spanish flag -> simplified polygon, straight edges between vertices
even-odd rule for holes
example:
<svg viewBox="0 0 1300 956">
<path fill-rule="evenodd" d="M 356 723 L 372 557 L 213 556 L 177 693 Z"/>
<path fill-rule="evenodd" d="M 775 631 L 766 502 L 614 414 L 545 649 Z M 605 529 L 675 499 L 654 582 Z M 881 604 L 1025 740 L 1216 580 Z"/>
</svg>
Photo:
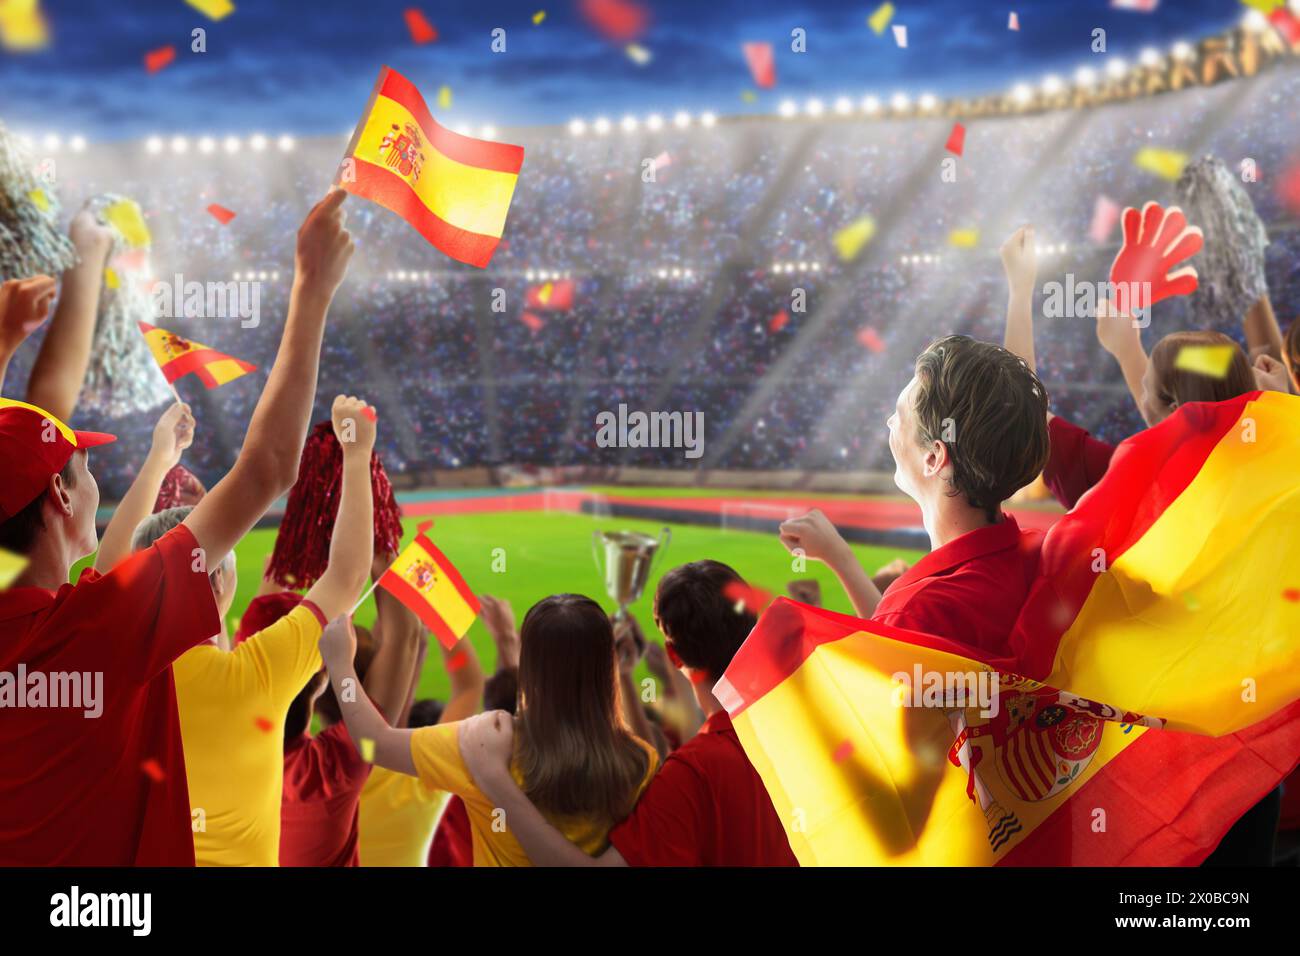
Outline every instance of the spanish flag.
<svg viewBox="0 0 1300 956">
<path fill-rule="evenodd" d="M 256 366 L 184 338 L 174 333 L 139 321 L 139 326 L 153 355 L 169 384 L 192 372 L 210 389 L 216 388 L 255 370 Z"/>
<path fill-rule="evenodd" d="M 26 557 L 0 548 L 0 591 L 7 589 L 22 572 L 30 561 Z"/>
<path fill-rule="evenodd" d="M 457 570 L 426 534 L 433 522 L 425 522 L 418 526 L 416 538 L 399 555 L 377 583 L 400 601 L 422 621 L 446 648 L 451 649 L 462 639 L 480 611 L 480 603 Z"/>
<path fill-rule="evenodd" d="M 406 78 L 384 66 L 345 155 L 336 185 L 396 212 L 445 255 L 479 267 L 487 266 L 501 238 L 524 153 L 523 147 L 475 139 L 444 129 L 431 115 L 417 88 Z"/>
<path fill-rule="evenodd" d="M 901 630 L 780 599 L 765 613 L 715 689 L 787 828 L 791 847 L 803 865 L 1194 865 L 1208 856 L 1231 825 L 1300 763 L 1300 602 L 1292 599 L 1300 585 L 1300 476 L 1294 467 L 1300 442 L 1300 397 L 1257 391 L 1218 404 L 1193 404 L 1120 445 L 1104 478 L 1044 537 L 1040 567 L 1004 658 L 991 659 L 956 641 Z"/>
</svg>

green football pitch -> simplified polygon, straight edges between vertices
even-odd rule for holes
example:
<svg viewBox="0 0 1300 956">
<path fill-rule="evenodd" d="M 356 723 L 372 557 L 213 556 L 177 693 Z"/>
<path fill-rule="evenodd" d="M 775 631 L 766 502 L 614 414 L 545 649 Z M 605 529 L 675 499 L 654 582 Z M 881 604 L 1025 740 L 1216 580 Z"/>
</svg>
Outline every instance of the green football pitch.
<svg viewBox="0 0 1300 956">
<path fill-rule="evenodd" d="M 658 535 L 662 522 L 540 511 L 506 511 L 437 516 L 430 535 L 475 591 L 510 600 L 519 623 L 529 606 L 551 593 L 574 592 L 591 596 L 612 612 L 617 607 L 606 594 L 592 555 L 592 535 L 594 530 L 633 530 Z M 851 613 L 851 607 L 833 575 L 821 563 L 809 561 L 803 573 L 792 572 L 792 559 L 775 534 L 724 530 L 696 525 L 671 524 L 672 542 L 656 558 L 645 595 L 631 608 L 649 639 L 662 640 L 651 617 L 651 597 L 665 568 L 706 557 L 732 565 L 750 584 L 784 595 L 786 583 L 797 578 L 814 578 L 821 583 L 824 603 L 829 609 Z M 262 569 L 274 543 L 274 528 L 252 531 L 237 548 L 239 587 L 232 611 L 231 631 L 257 590 Z M 444 699 L 449 684 L 439 653 L 427 657 L 417 696 Z M 856 545 L 852 547 L 869 572 L 898 556 L 914 562 L 920 552 Z M 487 674 L 495 668 L 495 648 L 480 619 L 468 633 Z M 372 597 L 357 611 L 356 622 L 369 625 L 374 619 L 374 603 Z M 405 518 L 403 543 L 409 542 L 422 518 Z M 504 571 L 493 571 L 495 549 L 504 552 Z"/>
</svg>

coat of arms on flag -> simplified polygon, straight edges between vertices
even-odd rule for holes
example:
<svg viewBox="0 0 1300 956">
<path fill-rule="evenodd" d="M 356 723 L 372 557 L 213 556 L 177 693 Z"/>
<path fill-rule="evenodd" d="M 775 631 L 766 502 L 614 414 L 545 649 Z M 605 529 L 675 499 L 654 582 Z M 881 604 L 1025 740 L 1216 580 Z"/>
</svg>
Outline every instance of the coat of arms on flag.
<svg viewBox="0 0 1300 956">
<path fill-rule="evenodd" d="M 193 373 L 210 389 L 216 388 L 255 370 L 256 366 L 185 338 L 173 332 L 139 321 L 138 326 L 143 334 L 154 358 L 170 385 L 182 376 Z"/>
<path fill-rule="evenodd" d="M 421 619 L 445 647 L 451 648 L 462 639 L 479 613 L 480 603 L 458 571 L 427 535 L 433 522 L 425 522 L 418 527 L 416 538 L 406 547 L 378 580 L 377 585 L 388 591 Z"/>
</svg>

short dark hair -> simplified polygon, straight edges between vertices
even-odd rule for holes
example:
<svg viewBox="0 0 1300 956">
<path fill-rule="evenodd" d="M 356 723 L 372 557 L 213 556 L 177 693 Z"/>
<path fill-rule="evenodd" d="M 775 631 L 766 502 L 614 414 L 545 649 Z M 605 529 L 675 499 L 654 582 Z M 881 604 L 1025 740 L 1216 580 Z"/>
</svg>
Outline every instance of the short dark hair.
<svg viewBox="0 0 1300 956">
<path fill-rule="evenodd" d="M 518 685 L 518 669 L 513 667 L 504 667 L 497 670 L 484 684 L 483 696 L 484 710 L 502 710 L 515 714 L 517 707 Z"/>
<path fill-rule="evenodd" d="M 1044 385 L 1023 360 L 1004 348 L 954 334 L 932 343 L 915 361 L 917 384 L 913 399 L 918 425 L 917 441 L 924 446 L 939 440 L 946 446 L 953 465 L 952 494 L 962 494 L 971 506 L 984 510 L 989 521 L 996 521 L 1001 503 L 1039 476 L 1048 459 L 1049 444 L 1046 420 L 1048 400 Z"/>
<path fill-rule="evenodd" d="M 757 617 L 747 610 L 738 613 L 735 600 L 726 595 L 727 586 L 745 582 L 736 571 L 723 563 L 711 560 L 700 560 L 676 567 L 665 573 L 659 583 L 654 602 L 655 621 L 681 662 L 692 669 L 703 671 L 716 680 L 725 672 L 735 654 L 757 622 Z"/>
<path fill-rule="evenodd" d="M 39 532 L 44 529 L 43 505 L 48 489 L 43 490 L 29 503 L 7 520 L 0 524 L 0 547 L 21 555 L 27 555 L 33 546 Z M 75 487 L 75 471 L 70 457 L 58 474 L 66 487 Z"/>
<path fill-rule="evenodd" d="M 1162 338 L 1151 351 L 1150 358 L 1158 400 L 1168 406 L 1179 406 L 1192 402 L 1215 402 L 1224 401 L 1257 390 L 1257 385 L 1249 359 L 1239 345 L 1223 333 L 1211 330 L 1191 330 L 1171 333 Z M 1232 357 L 1225 375 L 1214 376 L 1178 367 L 1177 360 L 1183 348 L 1218 347 L 1228 346 L 1232 351 Z"/>
<path fill-rule="evenodd" d="M 1284 341 L 1283 354 L 1293 379 L 1296 383 L 1300 385 L 1300 316 L 1292 321 L 1288 328 Z"/>
<path fill-rule="evenodd" d="M 411 729 L 436 725 L 442 717 L 445 706 L 442 701 L 435 699 L 421 699 L 414 702 L 409 711 L 407 723 L 407 727 Z"/>
</svg>

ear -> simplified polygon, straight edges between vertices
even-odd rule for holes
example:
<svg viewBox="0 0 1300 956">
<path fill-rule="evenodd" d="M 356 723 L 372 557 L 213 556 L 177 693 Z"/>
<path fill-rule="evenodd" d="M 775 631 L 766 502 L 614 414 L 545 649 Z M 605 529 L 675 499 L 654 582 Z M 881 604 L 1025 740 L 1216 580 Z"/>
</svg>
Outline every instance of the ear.
<svg viewBox="0 0 1300 956">
<path fill-rule="evenodd" d="M 951 458 L 948 448 L 943 442 L 936 439 L 927 447 L 923 465 L 923 473 L 926 478 L 942 475 L 951 463 Z"/>
<path fill-rule="evenodd" d="M 72 517 L 74 512 L 68 487 L 64 483 L 61 475 L 57 473 L 49 479 L 48 494 L 49 503 L 64 517 Z"/>
</svg>

